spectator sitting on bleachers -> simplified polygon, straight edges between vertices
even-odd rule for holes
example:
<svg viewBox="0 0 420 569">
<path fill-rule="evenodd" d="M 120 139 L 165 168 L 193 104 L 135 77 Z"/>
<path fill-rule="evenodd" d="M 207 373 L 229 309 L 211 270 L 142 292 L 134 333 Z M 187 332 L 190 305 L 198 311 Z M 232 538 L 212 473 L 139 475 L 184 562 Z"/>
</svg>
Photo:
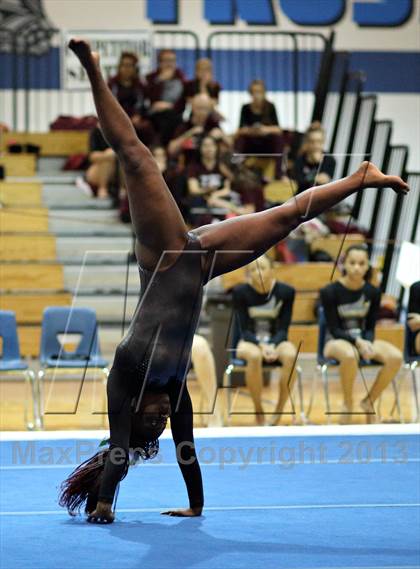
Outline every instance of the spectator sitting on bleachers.
<svg viewBox="0 0 420 569">
<path fill-rule="evenodd" d="M 168 162 L 166 150 L 161 146 L 155 146 L 150 149 L 156 161 L 158 167 L 187 224 L 190 220 L 189 207 L 189 198 L 187 186 L 187 180 L 184 172 L 179 168 L 177 164 L 172 164 Z M 131 219 L 127 192 L 123 191 L 121 196 L 120 213 L 121 220 L 125 223 L 129 223 Z"/>
<path fill-rule="evenodd" d="M 173 50 L 167 49 L 159 51 L 158 60 L 158 69 L 147 75 L 147 93 L 150 103 L 149 115 L 152 122 L 163 146 L 166 146 L 171 138 L 175 129 L 182 120 L 182 116 L 185 106 L 184 91 L 185 77 L 182 71 L 177 68 L 176 54 Z"/>
<path fill-rule="evenodd" d="M 191 115 L 189 119 L 178 126 L 174 133 L 174 137 L 169 144 L 168 151 L 171 158 L 183 157 L 185 166 L 198 159 L 198 150 L 201 138 L 207 134 L 220 141 L 225 138 L 223 133 L 219 126 L 218 120 L 213 116 L 212 111 L 213 106 L 211 100 L 207 94 L 198 94 L 193 97 L 191 107 Z"/>
<path fill-rule="evenodd" d="M 187 185 L 187 179 L 183 170 L 176 164 L 168 162 L 167 152 L 163 146 L 156 146 L 152 148 L 152 153 L 155 159 L 161 173 L 179 208 L 185 220 L 189 221 L 190 217 L 189 210 L 189 197 Z"/>
<path fill-rule="evenodd" d="M 351 421 L 353 408 L 353 387 L 356 377 L 360 358 L 381 362 L 382 366 L 372 387 L 360 403 L 360 407 L 364 411 L 369 423 L 374 411 L 373 404 L 396 375 L 402 363 L 402 352 L 389 342 L 374 339 L 376 321 L 380 307 L 381 291 L 369 282 L 370 270 L 368 252 L 366 245 L 355 245 L 348 248 L 344 255 L 342 277 L 320 290 L 327 326 L 327 340 L 324 351 L 325 357 L 339 361 L 339 370 L 344 399 L 342 411 L 341 422 Z"/>
<path fill-rule="evenodd" d="M 414 341 L 414 352 L 420 355 L 420 281 L 417 281 L 410 287 L 407 322 L 409 329 L 415 334 Z"/>
<path fill-rule="evenodd" d="M 186 99 L 187 103 L 191 104 L 191 101 L 194 96 L 201 93 L 207 94 L 210 98 L 213 104 L 213 113 L 216 119 L 220 121 L 224 120 L 224 118 L 216 108 L 219 101 L 219 96 L 221 89 L 220 85 L 213 77 L 213 66 L 211 60 L 207 58 L 201 58 L 197 60 L 195 67 L 195 76 L 193 80 L 186 81 L 184 95 Z"/>
<path fill-rule="evenodd" d="M 333 177 L 335 168 L 335 160 L 332 156 L 324 155 L 325 132 L 319 122 L 314 122 L 306 131 L 302 145 L 294 165 L 294 178 L 298 185 L 298 193 L 315 186 L 325 184 L 331 181 Z"/>
<path fill-rule="evenodd" d="M 198 384 L 199 384 L 201 392 L 200 401 L 200 413 L 208 427 L 222 426 L 223 420 L 220 397 L 216 397 L 218 391 L 215 359 L 208 340 L 200 334 L 194 334 L 191 355 L 191 359 Z"/>
<path fill-rule="evenodd" d="M 208 135 L 201 139 L 199 150 L 199 158 L 198 162 L 190 164 L 187 170 L 188 180 L 188 187 L 191 198 L 191 207 L 218 208 L 224 209 L 226 213 L 232 212 L 239 214 L 248 212 L 248 208 L 243 208 L 240 201 L 240 197 L 236 192 L 232 192 L 230 184 L 232 178 L 232 174 L 225 164 L 220 161 L 219 154 L 219 147 L 218 143 L 215 139 Z M 205 220 L 204 224 L 210 221 Z"/>
<path fill-rule="evenodd" d="M 204 214 L 194 215 L 193 220 L 193 225 L 210 223 L 214 216 L 210 213 L 210 208 L 215 207 L 221 207 L 227 211 L 226 205 L 231 193 L 230 188 L 231 173 L 225 164 L 221 163 L 219 155 L 219 147 L 217 141 L 209 135 L 207 135 L 200 139 L 200 143 L 198 151 L 198 159 L 190 163 L 187 169 L 188 189 L 190 197 L 190 204 L 191 208 L 200 208 L 209 209 L 209 214 Z"/>
<path fill-rule="evenodd" d="M 104 138 L 99 127 L 95 127 L 90 133 L 89 142 L 89 166 L 85 174 L 84 178 L 77 178 L 76 185 L 89 195 L 102 199 L 112 196 L 116 201 L 118 194 L 118 187 L 119 181 L 117 157 Z"/>
<path fill-rule="evenodd" d="M 264 363 L 280 362 L 282 366 L 279 395 L 272 422 L 273 425 L 277 424 L 281 419 L 287 401 L 291 393 L 296 376 L 295 365 L 297 351 L 294 345 L 287 340 L 295 294 L 295 290 L 287 284 L 276 281 L 272 269 L 272 263 L 268 256 L 264 255 L 247 266 L 248 283 L 237 285 L 233 290 L 233 306 L 235 314 L 239 321 L 240 339 L 236 347 L 236 357 L 246 360 L 245 380 L 254 404 L 258 424 L 264 424 L 264 415 L 261 399 L 263 383 L 262 367 Z"/>
<path fill-rule="evenodd" d="M 128 52 L 126 51 L 121 53 L 117 74 L 108 80 L 108 85 L 114 95 L 128 115 L 131 119 L 136 130 L 137 134 L 144 144 L 149 146 L 153 143 L 155 136 L 154 130 L 152 124 L 146 117 L 146 86 L 139 74 L 138 57 L 134 52 Z"/>
<path fill-rule="evenodd" d="M 235 136 L 235 149 L 237 153 L 248 154 L 276 154 L 280 156 L 276 160 L 276 179 L 282 178 L 282 156 L 284 144 L 281 129 L 274 104 L 267 100 L 266 95 L 266 89 L 264 81 L 257 79 L 251 82 L 249 86 L 249 92 L 252 99 L 250 103 L 243 105 L 241 111 L 239 128 Z"/>
</svg>

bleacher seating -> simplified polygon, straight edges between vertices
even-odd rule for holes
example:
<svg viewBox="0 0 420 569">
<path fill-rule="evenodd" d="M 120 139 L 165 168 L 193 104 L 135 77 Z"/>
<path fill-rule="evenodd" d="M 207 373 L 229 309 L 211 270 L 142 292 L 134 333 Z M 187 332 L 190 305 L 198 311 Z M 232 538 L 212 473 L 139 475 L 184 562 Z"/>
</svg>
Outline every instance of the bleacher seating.
<svg viewBox="0 0 420 569">
<path fill-rule="evenodd" d="M 55 131 L 38 133 L 36 132 L 10 132 L 4 133 L 2 139 L 0 147 L 0 152 L 5 152 L 10 144 L 32 144 L 40 147 L 40 156 L 68 156 L 73 154 L 88 153 L 88 143 L 89 131 L 75 131 L 67 130 L 65 131 Z"/>
</svg>

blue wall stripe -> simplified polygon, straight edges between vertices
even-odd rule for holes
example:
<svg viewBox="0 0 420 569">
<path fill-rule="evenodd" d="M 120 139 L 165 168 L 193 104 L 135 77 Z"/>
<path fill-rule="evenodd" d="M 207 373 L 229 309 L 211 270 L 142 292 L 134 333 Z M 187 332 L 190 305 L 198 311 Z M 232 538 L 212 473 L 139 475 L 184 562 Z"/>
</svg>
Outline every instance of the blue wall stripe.
<svg viewBox="0 0 420 569">
<path fill-rule="evenodd" d="M 292 51 L 233 50 L 222 49 L 212 51 L 215 76 L 226 91 L 245 91 L 253 78 L 260 78 L 265 81 L 269 90 L 293 91 L 292 76 L 293 62 Z M 351 69 L 362 70 L 367 74 L 366 91 L 379 92 L 420 93 L 420 54 L 416 52 L 388 52 L 356 51 L 351 53 Z M 29 78 L 28 85 L 30 89 L 58 89 L 60 84 L 60 55 L 59 48 L 52 48 L 46 56 L 29 56 Z M 300 51 L 299 56 L 299 91 L 313 91 L 321 55 L 319 51 Z M 11 89 L 13 84 L 13 73 L 12 56 L 8 54 L 0 54 L 0 89 Z M 192 77 L 195 58 L 194 49 L 176 50 L 179 64 L 188 77 Z M 25 88 L 25 61 L 23 56 L 17 56 L 16 70 L 19 89 Z"/>
<path fill-rule="evenodd" d="M 367 75 L 367 79 L 365 90 L 369 91 L 380 92 L 420 93 L 420 52 L 386 52 L 356 51 L 351 53 L 351 65 L 352 69 L 365 71 Z"/>
</svg>

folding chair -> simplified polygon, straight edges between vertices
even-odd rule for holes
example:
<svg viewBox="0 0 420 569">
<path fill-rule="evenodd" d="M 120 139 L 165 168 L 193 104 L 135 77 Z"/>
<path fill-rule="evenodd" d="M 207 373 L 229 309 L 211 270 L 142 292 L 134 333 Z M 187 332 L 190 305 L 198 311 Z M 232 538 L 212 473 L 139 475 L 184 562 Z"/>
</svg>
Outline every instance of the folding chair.
<svg viewBox="0 0 420 569">
<path fill-rule="evenodd" d="M 234 315 L 233 321 L 232 338 L 231 347 L 229 351 L 231 352 L 230 360 L 225 370 L 223 378 L 223 387 L 226 394 L 226 407 L 224 415 L 224 423 L 228 425 L 230 421 L 232 374 L 234 372 L 244 372 L 247 365 L 246 360 L 238 358 L 236 355 L 236 349 L 240 339 L 240 327 L 238 318 Z M 300 410 L 300 418 L 302 423 L 305 424 L 309 421 L 304 411 L 302 377 L 302 370 L 300 366 L 296 365 L 298 391 Z M 263 372 L 268 371 L 277 370 L 283 366 L 278 360 L 277 362 L 270 363 L 263 362 L 262 368 Z"/>
<path fill-rule="evenodd" d="M 409 327 L 407 321 L 405 321 L 404 348 L 404 368 L 410 371 L 411 375 L 415 408 L 415 415 L 414 422 L 418 422 L 420 418 L 418 389 L 416 379 L 416 369 L 420 362 L 420 355 L 414 352 L 414 347 L 415 333 L 412 332 Z"/>
<path fill-rule="evenodd" d="M 106 387 L 106 381 L 109 373 L 108 362 L 102 358 L 99 344 L 96 315 L 95 311 L 89 308 L 53 307 L 48 307 L 44 310 L 42 324 L 40 354 L 40 360 L 41 368 L 38 374 L 38 382 L 40 395 L 39 400 L 39 415 L 42 427 L 44 414 L 42 393 L 43 389 L 42 383 L 48 372 L 54 371 L 54 375 L 74 376 L 76 371 L 85 371 L 95 369 L 100 369 L 103 375 L 103 383 Z M 58 334 L 71 335 L 76 334 L 81 335 L 80 341 L 74 351 L 68 351 L 61 345 L 58 339 Z M 103 422 L 105 425 L 106 410 L 104 397 L 103 406 Z"/>
<path fill-rule="evenodd" d="M 28 399 L 25 395 L 25 404 L 24 408 L 25 424 L 29 430 L 40 428 L 40 420 L 38 410 L 39 393 L 37 391 L 34 371 L 29 368 L 26 362 L 21 360 L 15 312 L 6 310 L 0 310 L 0 337 L 2 337 L 3 343 L 2 353 L 0 359 L 0 376 L 14 377 L 18 378 L 23 376 L 26 383 L 30 386 L 32 397 L 32 409 L 33 423 L 28 420 Z"/>
</svg>

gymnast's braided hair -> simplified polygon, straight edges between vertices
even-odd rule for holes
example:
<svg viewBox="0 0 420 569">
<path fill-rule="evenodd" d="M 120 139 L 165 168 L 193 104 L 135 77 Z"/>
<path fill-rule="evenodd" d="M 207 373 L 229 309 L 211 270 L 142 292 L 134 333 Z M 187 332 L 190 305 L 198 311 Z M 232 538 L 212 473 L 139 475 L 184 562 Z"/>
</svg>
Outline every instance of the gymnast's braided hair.
<svg viewBox="0 0 420 569">
<path fill-rule="evenodd" d="M 80 513 L 81 508 L 85 505 L 85 512 L 90 513 L 96 506 L 97 498 L 104 468 L 110 450 L 109 446 L 110 438 L 102 440 L 99 447 L 108 446 L 107 448 L 100 450 L 92 457 L 80 464 L 62 483 L 60 487 L 59 505 L 66 508 L 70 515 L 74 516 Z M 158 454 L 159 448 L 159 442 L 157 438 L 156 440 L 144 442 L 141 446 L 136 446 L 131 455 L 130 460 L 126 461 L 124 470 L 120 480 L 124 479 L 128 472 L 129 466 L 137 463 L 140 459 L 147 460 L 154 458 Z"/>
</svg>

